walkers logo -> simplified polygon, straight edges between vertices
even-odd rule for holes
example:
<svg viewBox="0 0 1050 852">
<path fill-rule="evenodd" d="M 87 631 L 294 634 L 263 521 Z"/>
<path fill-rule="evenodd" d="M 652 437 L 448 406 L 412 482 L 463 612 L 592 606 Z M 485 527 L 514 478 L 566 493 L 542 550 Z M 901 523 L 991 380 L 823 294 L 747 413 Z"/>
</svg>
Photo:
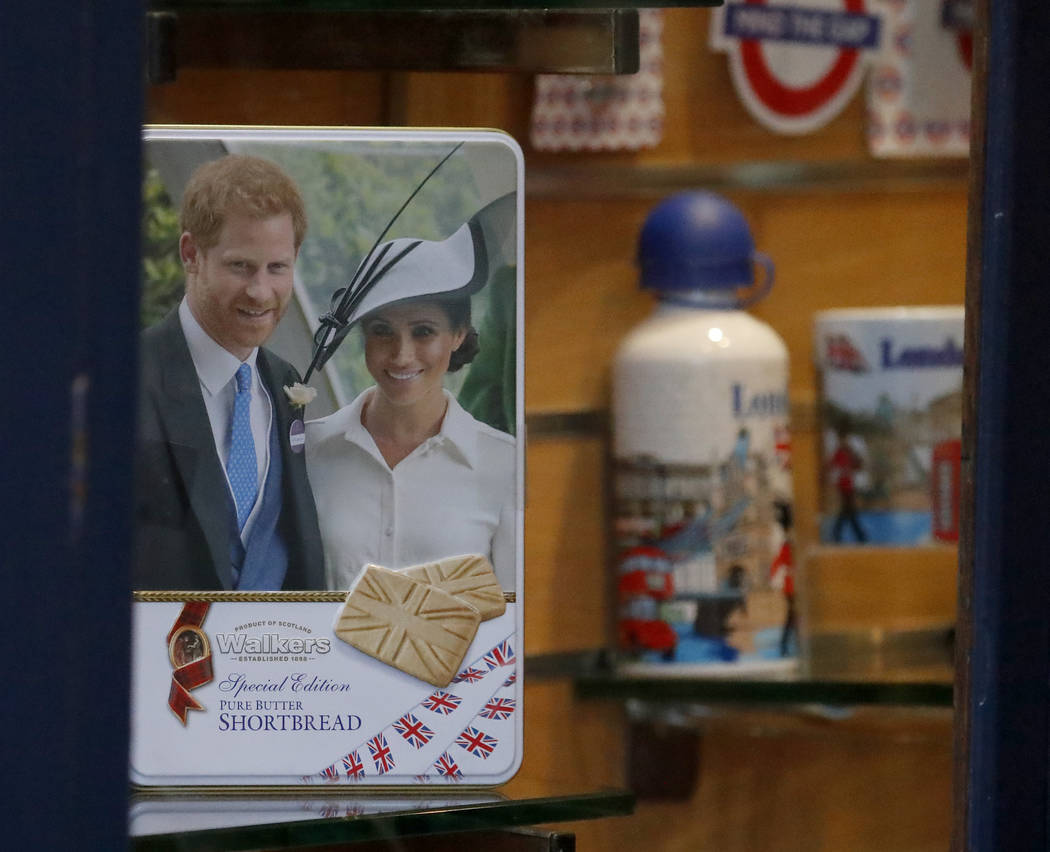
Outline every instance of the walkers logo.
<svg viewBox="0 0 1050 852">
<path fill-rule="evenodd" d="M 825 335 L 824 342 L 824 362 L 828 369 L 861 373 L 868 372 L 870 369 L 862 353 L 845 334 Z"/>
<path fill-rule="evenodd" d="M 274 654 L 278 655 L 299 654 L 325 654 L 331 650 L 331 639 L 324 637 L 319 638 L 283 637 L 276 633 L 264 633 L 259 636 L 246 636 L 242 633 L 218 633 L 215 638 L 218 649 L 222 654 Z"/>
<path fill-rule="evenodd" d="M 215 636 L 216 650 L 221 654 L 239 662 L 307 662 L 317 659 L 317 655 L 329 654 L 332 640 L 328 637 L 315 637 L 312 628 L 289 620 L 267 619 L 246 622 L 234 627 L 233 632 L 217 632 Z M 299 636 L 282 635 L 279 630 L 299 632 Z"/>
</svg>

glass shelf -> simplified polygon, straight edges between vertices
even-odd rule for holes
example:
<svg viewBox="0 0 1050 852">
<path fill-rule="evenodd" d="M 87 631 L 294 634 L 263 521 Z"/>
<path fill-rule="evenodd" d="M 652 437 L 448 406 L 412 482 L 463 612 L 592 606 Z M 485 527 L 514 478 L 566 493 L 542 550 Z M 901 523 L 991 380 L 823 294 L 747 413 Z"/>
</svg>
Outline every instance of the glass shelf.
<svg viewBox="0 0 1050 852">
<path fill-rule="evenodd" d="M 269 849 L 296 848 L 313 844 L 358 842 L 430 834 L 511 828 L 546 823 L 593 819 L 632 814 L 635 802 L 634 794 L 622 790 L 570 791 L 553 784 L 515 781 L 496 789 L 453 789 L 434 787 L 409 791 L 372 789 L 366 792 L 344 787 L 317 786 L 280 792 L 256 791 L 219 792 L 183 790 L 135 792 L 129 810 L 130 847 L 138 852 Z"/>
<path fill-rule="evenodd" d="M 180 11 L 195 10 L 250 12 L 297 11 L 312 12 L 369 11 L 398 10 L 413 11 L 508 10 L 538 9 L 549 10 L 604 10 L 616 8 L 714 7 L 722 5 L 723 0 L 641 0 L 621 5 L 595 0 L 516 0 L 512 2 L 493 0 L 297 0 L 293 3 L 288 0 L 148 0 L 147 7 L 151 10 Z"/>
<path fill-rule="evenodd" d="M 239 3 L 155 3 L 146 15 L 146 49 L 148 80 L 154 85 L 174 82 L 180 71 L 190 69 L 323 70 L 504 71 L 534 73 L 632 74 L 639 70 L 639 22 L 637 9 L 539 8 L 497 9 L 480 5 L 437 4 L 425 11 L 412 8 L 413 4 L 386 3 L 380 10 L 353 3 Z"/>
<path fill-rule="evenodd" d="M 652 671 L 657 667 L 617 666 L 597 657 L 589 667 L 575 674 L 574 683 L 576 696 L 586 699 L 636 699 L 651 703 L 687 703 L 779 705 L 821 704 L 846 706 L 889 705 L 912 707 L 952 707 L 953 700 L 952 629 L 946 627 L 888 633 L 878 631 L 815 637 L 809 654 L 796 671 L 763 674 L 705 675 L 694 670 Z"/>
<path fill-rule="evenodd" d="M 970 165 L 965 158 L 904 161 L 887 160 L 875 161 L 858 158 L 819 162 L 761 161 L 706 165 L 651 165 L 612 163 L 543 163 L 530 167 L 526 175 L 526 194 L 531 199 L 550 199 L 659 198 L 691 187 L 702 186 L 715 192 L 775 192 L 794 191 L 847 193 L 876 191 L 882 193 L 926 192 L 966 187 Z M 547 416 L 577 414 L 595 418 L 604 412 L 549 412 Z"/>
<path fill-rule="evenodd" d="M 639 699 L 649 702 L 680 702 L 797 705 L 801 704 L 860 705 L 888 705 L 926 707 L 951 707 L 953 698 L 953 688 L 950 680 L 932 679 L 873 680 L 816 678 L 802 674 L 772 678 L 717 678 L 670 676 L 635 676 L 611 673 L 578 677 L 575 683 L 577 695 L 582 698 Z"/>
</svg>

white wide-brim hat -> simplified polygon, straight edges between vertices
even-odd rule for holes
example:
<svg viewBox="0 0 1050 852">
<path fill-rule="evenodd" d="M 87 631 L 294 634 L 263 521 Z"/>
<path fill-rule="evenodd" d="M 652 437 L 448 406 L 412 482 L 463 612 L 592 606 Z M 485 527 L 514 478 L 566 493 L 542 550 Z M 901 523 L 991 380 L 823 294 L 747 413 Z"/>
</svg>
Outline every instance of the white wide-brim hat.
<svg viewBox="0 0 1050 852">
<path fill-rule="evenodd" d="M 517 234 L 518 209 L 515 193 L 509 193 L 488 204 L 445 240 L 435 241 L 412 238 L 399 238 L 376 245 L 358 266 L 349 284 L 333 293 L 331 311 L 320 317 L 314 340 L 314 355 L 306 377 L 327 362 L 355 323 L 365 316 L 389 305 L 415 300 L 444 300 L 471 296 L 486 285 L 491 274 L 508 265 L 515 265 L 520 261 Z"/>
<path fill-rule="evenodd" d="M 388 305 L 423 298 L 448 299 L 472 295 L 487 284 L 490 273 L 504 263 L 513 262 L 514 252 L 509 242 L 514 239 L 514 228 L 509 225 L 515 214 L 513 193 L 489 204 L 444 240 L 435 241 L 412 238 L 398 238 L 378 245 L 354 272 L 352 288 L 365 292 L 347 318 L 348 324 L 353 324 L 364 316 Z"/>
<path fill-rule="evenodd" d="M 364 316 L 392 304 L 425 298 L 444 299 L 471 295 L 487 283 L 489 267 L 486 249 L 479 229 L 468 221 L 448 238 L 441 241 L 400 238 L 381 244 L 366 262 L 369 268 L 362 273 L 367 292 L 348 317 L 348 323 L 353 324 Z"/>
</svg>

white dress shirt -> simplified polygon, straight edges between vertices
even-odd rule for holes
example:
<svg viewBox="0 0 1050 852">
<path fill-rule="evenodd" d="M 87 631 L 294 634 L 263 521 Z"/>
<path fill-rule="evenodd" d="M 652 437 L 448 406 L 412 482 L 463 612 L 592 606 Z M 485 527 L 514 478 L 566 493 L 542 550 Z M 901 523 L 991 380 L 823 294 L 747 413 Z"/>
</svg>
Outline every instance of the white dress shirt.
<svg viewBox="0 0 1050 852">
<path fill-rule="evenodd" d="M 236 373 L 242 362 L 208 335 L 194 317 L 184 296 L 179 308 L 179 319 L 197 374 L 213 434 L 216 450 L 225 475 L 230 449 L 230 428 L 236 391 Z M 260 378 L 256 364 L 258 352 L 256 347 L 244 362 L 252 367 L 250 417 L 256 456 L 259 489 L 255 503 L 241 533 L 242 541 L 246 541 L 259 509 L 269 462 L 269 438 L 272 416 L 272 404 L 268 393 Z"/>
<path fill-rule="evenodd" d="M 326 578 L 329 589 L 347 589 L 369 562 L 394 569 L 455 555 L 481 554 L 491 558 L 497 577 L 505 590 L 515 590 L 516 555 L 516 439 L 476 420 L 446 391 L 448 407 L 439 433 L 425 441 L 391 470 L 362 421 L 362 411 L 371 387 L 338 412 L 306 424 L 306 457 L 308 474 L 315 499 L 325 555 Z"/>
</svg>

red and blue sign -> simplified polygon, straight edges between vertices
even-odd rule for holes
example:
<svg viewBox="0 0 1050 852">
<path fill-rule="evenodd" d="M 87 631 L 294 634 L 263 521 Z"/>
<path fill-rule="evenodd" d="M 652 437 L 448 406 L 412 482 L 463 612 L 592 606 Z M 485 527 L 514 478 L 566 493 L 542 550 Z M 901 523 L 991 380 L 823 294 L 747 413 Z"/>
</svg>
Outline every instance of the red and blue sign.
<svg viewBox="0 0 1050 852">
<path fill-rule="evenodd" d="M 819 128 L 836 116 L 860 88 L 870 53 L 878 49 L 882 38 L 882 17 L 869 13 L 865 0 L 796 0 L 780 3 L 770 0 L 727 0 L 726 5 L 712 12 L 711 47 L 727 53 L 734 87 L 753 116 L 765 126 L 780 133 L 802 134 Z"/>
</svg>

